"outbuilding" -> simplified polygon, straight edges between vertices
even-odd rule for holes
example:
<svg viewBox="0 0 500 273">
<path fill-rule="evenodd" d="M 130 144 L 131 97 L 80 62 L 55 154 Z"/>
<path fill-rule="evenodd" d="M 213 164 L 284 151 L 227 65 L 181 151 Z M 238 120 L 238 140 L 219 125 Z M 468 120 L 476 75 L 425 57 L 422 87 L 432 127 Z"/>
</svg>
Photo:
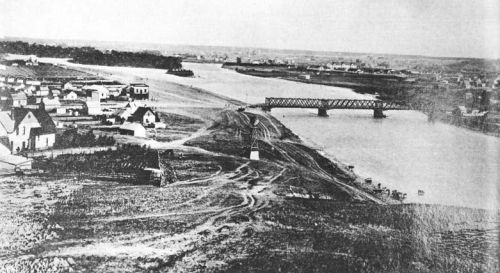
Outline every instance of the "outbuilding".
<svg viewBox="0 0 500 273">
<path fill-rule="evenodd" d="M 119 127 L 119 130 L 120 134 L 126 135 L 130 135 L 138 137 L 146 137 L 146 129 L 140 123 L 136 123 L 126 122 L 124 124 Z"/>
</svg>

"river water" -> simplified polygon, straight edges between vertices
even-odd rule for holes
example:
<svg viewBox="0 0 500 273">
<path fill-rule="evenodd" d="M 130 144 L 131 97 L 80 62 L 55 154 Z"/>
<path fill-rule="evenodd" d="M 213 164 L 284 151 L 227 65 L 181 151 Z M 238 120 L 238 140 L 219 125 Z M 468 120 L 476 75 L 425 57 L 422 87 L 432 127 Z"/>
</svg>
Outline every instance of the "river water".
<svg viewBox="0 0 500 273">
<path fill-rule="evenodd" d="M 384 112 L 388 117 L 384 119 L 374 119 L 372 110 L 329 110 L 329 117 L 317 117 L 317 109 L 273 109 L 272 114 L 303 139 L 328 155 L 348 164 L 354 165 L 356 174 L 366 177 L 371 177 L 376 184 L 407 193 L 407 202 L 431 203 L 449 205 L 491 209 L 500 209 L 500 139 L 437 122 L 433 124 L 428 122 L 424 114 L 414 111 L 388 111 Z M 165 80 L 201 88 L 249 103 L 263 103 L 265 97 L 288 97 L 342 99 L 373 99 L 373 96 L 358 94 L 349 89 L 300 83 L 276 79 L 255 77 L 239 74 L 232 70 L 222 69 L 220 65 L 184 63 L 183 66 L 194 71 L 196 78 L 184 78 L 165 74 L 164 70 L 133 68 L 100 67 L 109 70 L 119 70 L 150 79 Z M 425 191 L 425 196 L 418 196 L 418 190 Z"/>
<path fill-rule="evenodd" d="M 345 163 L 354 165 L 356 173 L 373 179 L 374 183 L 380 183 L 384 186 L 408 193 L 407 202 L 433 203 L 491 209 L 500 209 L 500 139 L 437 122 L 433 124 L 428 122 L 425 115 L 415 111 L 390 111 L 384 112 L 388 117 L 384 119 L 373 119 L 373 111 L 363 110 L 330 110 L 327 118 L 317 116 L 317 109 L 273 109 L 272 114 L 293 131 L 328 154 Z M 349 89 L 291 82 L 277 79 L 263 78 L 242 75 L 215 65 L 184 63 L 185 67 L 194 71 L 198 78 L 182 78 L 168 75 L 170 81 L 191 85 L 205 89 L 250 103 L 263 103 L 265 97 L 289 97 L 347 99 L 370 99 L 374 97 L 355 93 Z M 425 196 L 418 196 L 418 189 L 425 192 Z"/>
</svg>

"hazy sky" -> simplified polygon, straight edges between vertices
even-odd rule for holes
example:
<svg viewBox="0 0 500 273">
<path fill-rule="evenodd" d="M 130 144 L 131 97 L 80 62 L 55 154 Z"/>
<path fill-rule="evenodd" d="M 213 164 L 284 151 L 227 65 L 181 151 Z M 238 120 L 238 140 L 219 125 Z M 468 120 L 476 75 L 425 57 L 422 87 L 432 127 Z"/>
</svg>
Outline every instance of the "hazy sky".
<svg viewBox="0 0 500 273">
<path fill-rule="evenodd" d="M 0 0 L 4 2 L 0 11 L 5 36 L 64 39 L 120 41 L 132 41 L 173 44 L 212 45 L 359 52 L 416 54 L 420 55 L 500 58 L 500 0 L 455 0 L 389 0 L 385 1 L 369 0 L 179 0 L 172 1 L 132 0 L 71 0 Z"/>
</svg>

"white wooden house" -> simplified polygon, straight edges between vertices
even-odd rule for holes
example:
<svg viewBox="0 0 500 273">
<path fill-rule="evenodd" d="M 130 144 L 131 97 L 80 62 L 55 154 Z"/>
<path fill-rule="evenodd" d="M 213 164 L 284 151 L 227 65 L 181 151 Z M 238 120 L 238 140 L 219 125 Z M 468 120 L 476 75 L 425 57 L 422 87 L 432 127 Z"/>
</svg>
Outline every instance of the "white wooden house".
<svg viewBox="0 0 500 273">
<path fill-rule="evenodd" d="M 55 140 L 56 127 L 54 122 L 43 107 L 38 109 L 17 108 L 13 108 L 11 112 L 0 112 L 0 137 L 7 137 L 11 153 L 17 153 L 23 150 L 34 150 L 47 149 L 53 147 Z"/>
</svg>

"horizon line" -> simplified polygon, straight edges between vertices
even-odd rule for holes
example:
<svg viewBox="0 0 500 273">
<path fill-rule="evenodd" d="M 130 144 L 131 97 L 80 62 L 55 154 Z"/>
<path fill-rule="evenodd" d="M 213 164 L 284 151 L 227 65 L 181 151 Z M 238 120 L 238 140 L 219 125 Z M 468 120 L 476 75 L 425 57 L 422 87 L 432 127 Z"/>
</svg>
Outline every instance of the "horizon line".
<svg viewBox="0 0 500 273">
<path fill-rule="evenodd" d="M 253 49 L 275 50 L 298 51 L 307 51 L 319 53 L 325 52 L 326 53 L 341 53 L 356 54 L 379 55 L 391 55 L 413 57 L 435 58 L 448 59 L 466 59 L 489 60 L 493 61 L 500 60 L 500 58 L 463 57 L 449 56 L 418 55 L 418 54 L 390 53 L 361 52 L 334 51 L 326 50 L 298 49 L 283 48 L 265 47 L 245 46 L 223 45 L 206 45 L 184 44 L 169 43 L 155 42 L 142 42 L 128 41 L 120 40 L 122 41 L 100 40 L 96 40 L 74 39 L 66 38 L 62 39 L 54 38 L 27 37 L 7 36 L 2 36 L 0 40 L 17 39 L 21 39 L 17 41 L 27 42 L 22 40 L 23 39 L 42 40 L 59 41 L 89 42 L 106 43 L 120 43 L 155 45 L 187 46 L 198 47 L 217 47 L 230 48 Z"/>
</svg>

